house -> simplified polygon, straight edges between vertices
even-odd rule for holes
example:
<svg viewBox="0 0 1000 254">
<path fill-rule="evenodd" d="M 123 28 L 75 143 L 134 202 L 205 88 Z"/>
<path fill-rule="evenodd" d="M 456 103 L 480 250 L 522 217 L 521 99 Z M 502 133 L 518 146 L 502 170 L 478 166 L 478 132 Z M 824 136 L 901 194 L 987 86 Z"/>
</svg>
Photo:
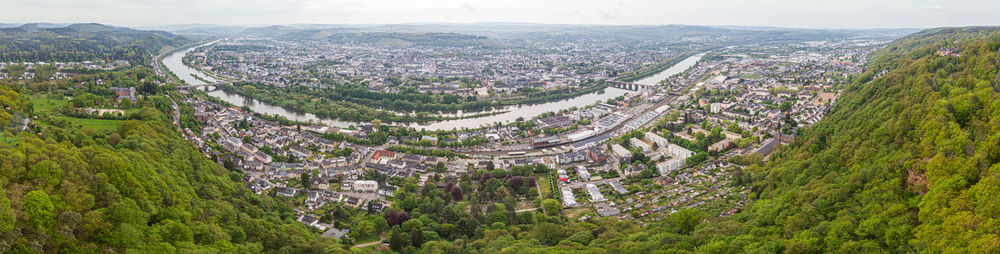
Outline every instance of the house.
<svg viewBox="0 0 1000 254">
<path fill-rule="evenodd" d="M 119 103 L 125 99 L 129 100 L 132 104 L 136 104 L 137 100 L 135 95 L 137 90 L 133 87 L 110 87 L 111 92 L 118 96 L 117 103 Z"/>
<path fill-rule="evenodd" d="M 371 158 L 370 162 L 375 163 L 384 164 L 393 159 L 396 157 L 396 153 L 391 151 L 381 150 L 377 150 Z"/>
<path fill-rule="evenodd" d="M 605 162 L 608 158 L 608 154 L 607 154 L 602 151 L 598 149 L 591 149 L 587 151 L 587 153 L 589 158 L 596 163 L 601 163 Z"/>
<path fill-rule="evenodd" d="M 572 152 L 560 154 L 556 156 L 556 159 L 559 164 L 564 164 L 576 162 L 586 160 L 587 158 L 587 153 L 583 151 L 575 151 L 577 152 Z"/>
<path fill-rule="evenodd" d="M 561 169 L 559 169 L 557 171 L 559 181 L 567 182 L 569 180 L 568 175 L 565 170 Z"/>
<path fill-rule="evenodd" d="M 561 190 L 562 198 L 564 207 L 574 207 L 578 206 L 578 205 L 577 201 L 576 201 L 572 191 L 573 190 L 568 187 L 563 187 Z"/>
<path fill-rule="evenodd" d="M 380 213 L 384 210 L 385 204 L 379 201 L 375 200 L 370 200 L 364 205 L 363 209 L 369 212 L 370 213 Z"/>
<path fill-rule="evenodd" d="M 350 231 L 346 229 L 338 229 L 331 227 L 328 230 L 322 234 L 321 237 L 339 239 L 342 237 L 346 236 Z"/>
<path fill-rule="evenodd" d="M 421 141 L 428 141 L 432 143 L 430 144 L 437 145 L 438 145 L 438 138 L 433 136 L 422 136 L 421 139 Z"/>
<path fill-rule="evenodd" d="M 591 201 L 594 202 L 602 202 L 607 200 L 599 190 L 597 186 L 593 184 L 588 184 L 587 183 L 586 188 L 591 197 Z"/>
<path fill-rule="evenodd" d="M 352 189 L 357 192 L 376 192 L 379 188 L 379 186 L 377 182 L 372 180 L 357 180 L 359 181 L 354 181 L 352 185 Z"/>
<path fill-rule="evenodd" d="M 279 187 L 276 189 L 277 193 L 277 194 L 288 197 L 294 197 L 297 192 L 297 190 L 293 188 L 283 187 Z"/>
<path fill-rule="evenodd" d="M 577 169 L 578 175 L 582 180 L 583 181 L 590 181 L 591 177 L 590 173 L 588 172 L 586 168 L 582 166 L 578 166 Z"/>
<path fill-rule="evenodd" d="M 324 230 L 327 228 L 323 226 L 319 224 L 318 218 L 312 215 L 308 214 L 304 214 L 298 218 L 298 220 L 308 226 L 319 228 L 320 230 Z"/>
<path fill-rule="evenodd" d="M 618 215 L 620 212 L 620 210 L 605 203 L 598 203 L 600 204 L 595 204 L 594 207 L 597 211 L 599 215 L 603 216 L 601 217 L 606 217 Z"/>
<path fill-rule="evenodd" d="M 351 207 L 358 208 L 362 205 L 362 200 L 356 197 L 351 196 L 347 196 L 345 200 L 344 198 L 344 204 Z"/>
<path fill-rule="evenodd" d="M 307 198 L 306 202 L 309 203 L 316 203 L 320 201 L 321 196 L 319 192 L 315 191 L 310 191 L 307 196 Z"/>
<path fill-rule="evenodd" d="M 390 197 L 394 197 L 394 193 L 398 188 L 397 186 L 389 185 L 381 185 L 378 190 L 378 194 L 384 196 Z"/>
</svg>

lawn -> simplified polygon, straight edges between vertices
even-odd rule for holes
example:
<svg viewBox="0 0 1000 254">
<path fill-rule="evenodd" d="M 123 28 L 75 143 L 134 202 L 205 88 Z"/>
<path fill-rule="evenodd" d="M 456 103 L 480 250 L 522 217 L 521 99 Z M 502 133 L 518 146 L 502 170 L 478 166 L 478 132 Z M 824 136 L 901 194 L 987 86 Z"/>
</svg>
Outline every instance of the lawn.
<svg viewBox="0 0 1000 254">
<path fill-rule="evenodd" d="M 379 236 L 377 235 L 367 235 L 369 236 L 364 236 L 360 237 L 357 239 L 355 239 L 355 244 L 362 244 L 372 242 L 376 242 L 381 240 Z"/>
<path fill-rule="evenodd" d="M 81 127 L 89 127 L 94 129 L 99 132 L 110 131 L 115 131 L 121 121 L 121 120 L 90 119 L 76 118 L 73 117 L 59 116 L 59 118 L 64 119 L 70 122 L 75 126 Z"/>
<path fill-rule="evenodd" d="M 47 98 L 41 97 L 43 98 L 32 98 L 27 101 L 32 103 L 34 107 L 34 111 L 38 113 L 45 112 L 54 112 L 60 107 L 68 102 L 64 99 L 59 99 Z"/>
<path fill-rule="evenodd" d="M 543 197 L 548 197 L 548 195 L 551 191 L 550 182 L 547 178 L 546 175 L 542 174 L 537 176 L 536 182 L 538 190 L 540 190 L 541 194 L 540 196 Z"/>
</svg>

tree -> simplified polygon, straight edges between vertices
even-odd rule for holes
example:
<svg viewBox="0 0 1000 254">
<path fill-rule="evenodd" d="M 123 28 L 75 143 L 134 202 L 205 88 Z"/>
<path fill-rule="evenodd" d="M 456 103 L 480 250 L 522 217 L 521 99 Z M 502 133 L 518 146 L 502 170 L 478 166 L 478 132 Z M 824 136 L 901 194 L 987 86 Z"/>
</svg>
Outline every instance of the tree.
<svg viewBox="0 0 1000 254">
<path fill-rule="evenodd" d="M 491 173 L 487 171 L 488 172 L 483 173 L 480 179 L 479 180 L 481 184 L 482 184 L 489 180 L 490 179 L 494 178 L 493 177 Z"/>
<path fill-rule="evenodd" d="M 693 231 L 693 229 L 708 217 L 705 214 L 699 210 L 695 209 L 683 209 L 679 211 L 668 216 L 667 221 L 682 234 L 687 234 Z"/>
<path fill-rule="evenodd" d="M 410 239 L 402 233 L 398 227 L 394 227 L 394 228 L 390 235 L 389 244 L 391 249 L 396 251 L 400 251 L 407 247 L 409 244 Z"/>
<path fill-rule="evenodd" d="M 245 94 L 251 97 L 256 93 L 256 89 L 254 86 L 250 85 L 245 85 L 241 87 L 241 88 L 244 94 Z M 265 92 L 266 94 L 266 89 Z"/>
<path fill-rule="evenodd" d="M 302 185 L 304 189 L 309 189 L 311 185 L 311 172 L 308 171 L 308 170 L 301 173 L 300 176 L 301 185 Z"/>
<path fill-rule="evenodd" d="M 553 216 L 559 213 L 561 209 L 561 206 L 557 200 L 551 199 L 546 199 L 542 201 L 542 207 L 547 215 L 552 216 Z"/>
<path fill-rule="evenodd" d="M 455 202 L 463 200 L 463 196 L 464 197 L 462 189 L 458 186 L 453 186 L 450 192 L 452 196 L 453 200 L 457 201 Z"/>
<path fill-rule="evenodd" d="M 391 210 L 384 215 L 385 219 L 390 227 L 393 226 L 401 224 L 409 219 L 409 217 L 408 213 L 404 211 L 399 211 Z"/>
<path fill-rule="evenodd" d="M 416 227 L 415 227 L 410 230 L 411 239 L 411 243 L 414 247 L 419 248 L 423 245 L 424 241 L 424 238 L 422 230 Z"/>
<path fill-rule="evenodd" d="M 54 206 L 51 201 L 49 195 L 40 190 L 37 190 L 26 193 L 25 200 L 23 206 L 23 210 L 26 214 L 31 225 L 38 227 L 48 227 L 54 221 Z"/>
<path fill-rule="evenodd" d="M 16 221 L 16 216 L 11 206 L 11 202 L 7 197 L 2 185 L 0 182 L 0 233 L 10 231 L 14 229 L 14 225 Z"/>
<path fill-rule="evenodd" d="M 513 176 L 509 181 L 509 186 L 514 190 L 519 190 L 524 184 L 524 178 L 521 176 Z"/>
</svg>

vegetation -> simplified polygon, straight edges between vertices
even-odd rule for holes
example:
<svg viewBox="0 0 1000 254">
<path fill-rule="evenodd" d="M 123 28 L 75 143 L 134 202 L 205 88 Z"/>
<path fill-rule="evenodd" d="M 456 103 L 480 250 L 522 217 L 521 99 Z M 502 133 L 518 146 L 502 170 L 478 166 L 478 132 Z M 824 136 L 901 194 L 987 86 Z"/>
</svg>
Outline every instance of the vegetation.
<svg viewBox="0 0 1000 254">
<path fill-rule="evenodd" d="M 98 24 L 76 24 L 58 28 L 40 28 L 35 24 L 26 24 L 19 27 L 0 29 L 0 61 L 25 62 L 45 61 L 49 62 L 60 61 L 121 60 L 127 60 L 134 65 L 149 65 L 153 55 L 157 54 L 163 46 L 178 46 L 188 42 L 187 38 L 160 31 L 142 31 L 125 28 L 112 27 Z"/>
<path fill-rule="evenodd" d="M 510 105 L 541 103 L 569 98 L 599 91 L 609 86 L 601 81 L 596 81 L 583 88 L 571 88 L 548 91 L 543 89 L 524 88 L 517 93 L 524 98 L 498 101 L 480 100 L 474 96 L 460 96 L 448 94 L 437 94 L 421 93 L 412 87 L 403 87 L 399 93 L 374 92 L 361 85 L 349 84 L 340 85 L 334 88 L 313 88 L 302 86 L 279 87 L 267 84 L 245 82 L 236 83 L 231 86 L 220 86 L 227 92 L 239 94 L 294 111 L 311 113 L 324 117 L 353 121 L 370 121 L 376 119 L 388 122 L 422 122 L 461 119 L 457 117 L 446 117 L 438 115 L 438 111 L 451 112 L 460 110 L 469 111 L 480 111 Z M 462 118 L 470 118 L 502 113 L 501 111 L 469 115 Z M 389 109 L 401 112 L 415 112 L 411 114 L 396 113 L 379 109 Z"/>
<path fill-rule="evenodd" d="M 167 115 L 151 105 L 142 108 L 140 119 L 123 121 L 111 132 L 90 132 L 72 125 L 59 126 L 46 123 L 37 123 L 32 132 L 15 132 L 15 128 L 4 127 L 4 137 L 16 136 L 19 140 L 12 146 L 0 148 L 0 197 L 0 241 L 0 252 L 26 253 L 57 252 L 270 252 L 286 251 L 299 252 L 322 251 L 322 247 L 338 245 L 318 237 L 301 224 L 293 222 L 296 213 L 289 207 L 278 203 L 270 198 L 249 193 L 239 181 L 241 174 L 225 170 L 217 164 L 204 158 L 203 154 L 174 130 Z M 26 115 L 32 113 L 32 107 L 19 93 L 7 86 L 0 86 L 0 116 Z"/>
</svg>

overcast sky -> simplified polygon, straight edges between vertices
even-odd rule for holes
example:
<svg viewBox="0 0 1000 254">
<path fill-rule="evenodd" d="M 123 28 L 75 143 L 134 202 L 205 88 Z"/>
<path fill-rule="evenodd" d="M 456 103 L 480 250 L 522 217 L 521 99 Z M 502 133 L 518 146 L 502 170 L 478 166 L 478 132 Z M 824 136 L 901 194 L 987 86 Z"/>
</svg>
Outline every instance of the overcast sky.
<svg viewBox="0 0 1000 254">
<path fill-rule="evenodd" d="M 653 25 L 668 24 L 765 26 L 815 28 L 914 28 L 1000 24 L 1000 0 L 682 0 L 378 0 L 4 0 L 0 9 L 0 23 L 52 22 L 56 23 L 93 22 L 125 26 L 136 26 L 197 23 L 231 25 L 311 24 L 386 24 L 436 22 L 450 23 L 511 22 L 571 24 Z"/>
</svg>

